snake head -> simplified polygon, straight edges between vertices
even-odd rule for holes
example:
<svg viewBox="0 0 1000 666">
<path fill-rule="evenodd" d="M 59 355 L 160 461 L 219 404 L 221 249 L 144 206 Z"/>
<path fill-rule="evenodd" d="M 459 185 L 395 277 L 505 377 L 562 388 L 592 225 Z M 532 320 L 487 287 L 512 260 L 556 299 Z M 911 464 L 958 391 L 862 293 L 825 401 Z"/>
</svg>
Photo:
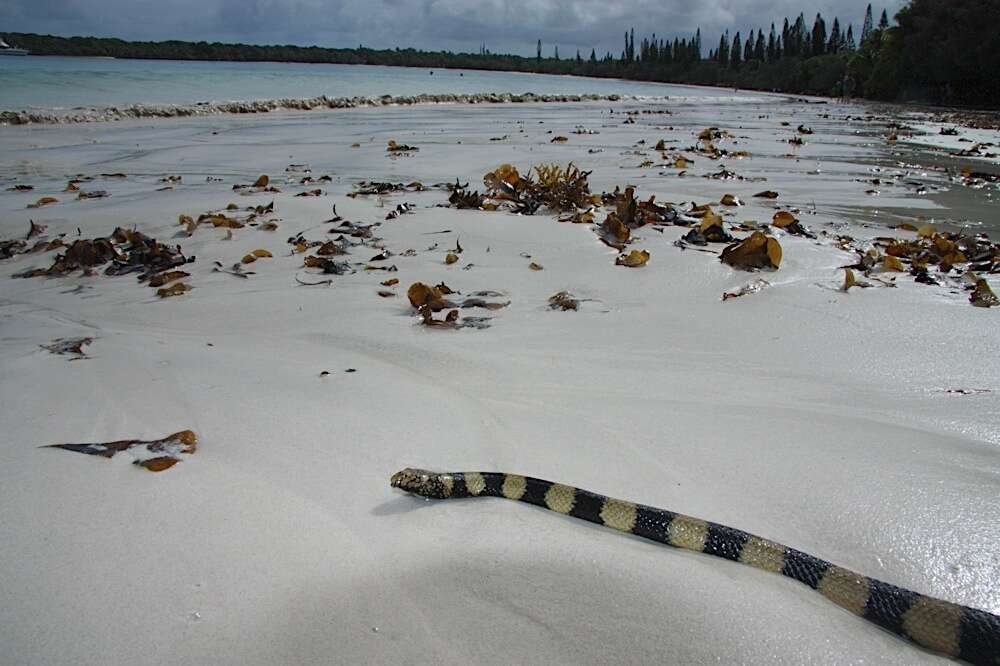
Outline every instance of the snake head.
<svg viewBox="0 0 1000 666">
<path fill-rule="evenodd" d="M 391 478 L 391 486 L 414 494 L 433 499 L 445 499 L 451 496 L 453 480 L 451 475 L 432 472 L 420 469 L 406 468 L 394 474 Z"/>
</svg>

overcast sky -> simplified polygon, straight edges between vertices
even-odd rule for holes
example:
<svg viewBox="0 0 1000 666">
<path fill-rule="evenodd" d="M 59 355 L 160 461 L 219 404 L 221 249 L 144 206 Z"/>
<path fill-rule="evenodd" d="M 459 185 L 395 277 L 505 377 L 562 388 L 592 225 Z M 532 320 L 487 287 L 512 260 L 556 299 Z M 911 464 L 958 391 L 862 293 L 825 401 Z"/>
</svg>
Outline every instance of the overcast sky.
<svg viewBox="0 0 1000 666">
<path fill-rule="evenodd" d="M 105 36 L 142 40 L 170 39 L 353 47 L 361 44 L 375 48 L 408 47 L 437 50 L 477 51 L 482 42 L 492 51 L 534 55 L 536 40 L 541 38 L 546 55 L 558 44 L 561 57 L 572 56 L 578 48 L 587 56 L 591 47 L 620 53 L 625 29 L 635 25 L 637 35 L 656 32 L 659 37 L 687 36 L 700 26 L 706 51 L 724 30 L 743 32 L 775 23 L 780 29 L 782 19 L 804 12 L 810 27 L 817 11 L 823 14 L 829 29 L 835 16 L 859 32 L 868 0 L 514 0 L 0 0 L 0 31 Z M 884 6 L 892 16 L 905 0 L 884 0 L 873 4 L 876 19 Z"/>
</svg>

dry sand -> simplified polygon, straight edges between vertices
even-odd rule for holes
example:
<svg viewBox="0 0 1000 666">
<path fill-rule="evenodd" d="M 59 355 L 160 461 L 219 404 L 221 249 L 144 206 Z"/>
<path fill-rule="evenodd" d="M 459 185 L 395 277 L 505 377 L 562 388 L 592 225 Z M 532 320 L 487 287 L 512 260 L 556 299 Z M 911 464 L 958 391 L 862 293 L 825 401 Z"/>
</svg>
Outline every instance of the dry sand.
<svg viewBox="0 0 1000 666">
<path fill-rule="evenodd" d="M 693 515 L 757 533 L 890 583 L 994 612 L 1000 611 L 1000 311 L 971 307 L 961 289 L 925 286 L 900 276 L 897 287 L 837 292 L 850 256 L 829 242 L 779 235 L 785 255 L 780 271 L 759 276 L 733 270 L 709 254 L 673 247 L 685 228 L 640 229 L 635 246 L 653 254 L 643 269 L 623 269 L 587 225 L 558 224 L 554 217 L 444 209 L 446 191 L 346 199 L 358 180 L 473 183 L 505 161 L 520 166 L 570 160 L 589 170 L 594 192 L 629 183 L 660 201 L 714 203 L 727 191 L 748 201 L 733 219 L 770 220 L 775 204 L 750 195 L 771 188 L 814 230 L 873 237 L 887 230 L 847 222 L 843 210 L 867 203 L 868 155 L 886 150 L 879 124 L 842 120 L 866 113 L 862 107 L 794 103 L 775 98 L 766 102 L 657 104 L 675 115 L 641 115 L 625 126 L 623 112 L 641 103 L 373 109 L 0 130 L 0 177 L 37 187 L 29 194 L 0 193 L 0 239 L 25 233 L 30 218 L 58 233 L 95 237 L 127 225 L 196 254 L 188 295 L 161 300 L 132 276 L 10 280 L 10 274 L 51 263 L 52 253 L 0 261 L 0 590 L 0 664 L 543 663 L 932 663 L 941 661 L 837 607 L 804 586 L 748 567 L 663 547 L 515 503 L 487 500 L 430 503 L 391 491 L 388 477 L 403 466 L 521 472 Z M 333 287 L 297 287 L 294 276 L 313 281 L 285 240 L 292 235 L 324 240 L 333 203 L 348 221 L 375 223 L 399 271 L 333 276 Z M 404 295 L 407 284 L 443 281 L 460 291 L 498 290 L 511 302 L 484 330 L 439 331 L 420 327 Z M 159 475 L 134 467 L 126 453 L 107 461 L 38 445 L 160 436 L 185 428 L 198 432 L 199 452 Z M 700 177 L 720 165 L 699 155 L 683 179 L 675 169 L 637 168 L 658 138 L 684 148 L 709 124 L 738 136 L 721 146 L 752 153 L 725 166 L 767 182 L 716 181 Z M 176 241 L 177 215 L 273 201 L 280 219 L 278 231 L 201 229 Z M 247 280 L 212 272 L 213 260 L 228 266 L 256 247 L 271 250 Z M 55 338 L 93 336 L 85 360 L 71 361 L 38 348 Z M 112 196 L 83 202 L 61 192 L 71 174 L 126 173 L 82 184 Z M 938 211 L 902 184 L 882 188 L 879 205 Z M 283 193 L 241 196 L 230 188 L 267 173 Z M 552 312 L 545 299 L 563 289 L 587 299 L 580 312 Z M 289 164 L 305 164 L 334 182 L 299 187 Z M 760 276 L 773 287 L 724 303 L 720 296 Z M 421 148 L 409 157 L 390 158 L 384 149 L 389 138 Z M 803 122 L 815 131 L 799 149 L 785 142 Z M 379 281 L 398 276 L 395 298 L 379 298 Z M 415 212 L 385 222 L 386 213 L 406 200 Z M 442 261 L 458 238 L 465 251 L 453 266 Z M 184 176 L 174 190 L 156 191 L 167 173 Z M 24 207 L 45 194 L 61 202 L 33 211 Z M 918 176 L 939 187 L 957 187 L 941 173 Z M 364 262 L 378 250 L 356 247 L 347 261 Z M 318 186 L 321 197 L 293 197 Z M 570 134 L 580 124 L 600 134 Z"/>
</svg>

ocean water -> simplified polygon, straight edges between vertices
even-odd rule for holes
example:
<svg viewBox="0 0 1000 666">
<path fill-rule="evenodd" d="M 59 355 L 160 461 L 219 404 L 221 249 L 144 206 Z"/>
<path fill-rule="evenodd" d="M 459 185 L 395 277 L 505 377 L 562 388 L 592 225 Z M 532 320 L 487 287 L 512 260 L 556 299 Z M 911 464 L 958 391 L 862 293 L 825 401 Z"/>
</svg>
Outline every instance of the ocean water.
<svg viewBox="0 0 1000 666">
<path fill-rule="evenodd" d="M 728 90 L 595 78 L 481 71 L 326 64 L 216 62 L 27 56 L 0 58 L 0 110 L 34 110 L 92 108 L 138 104 L 151 105 L 188 105 L 202 103 L 265 100 L 282 98 L 343 97 L 393 95 L 502 93 L 579 94 L 690 97 L 720 97 L 732 94 Z"/>
</svg>

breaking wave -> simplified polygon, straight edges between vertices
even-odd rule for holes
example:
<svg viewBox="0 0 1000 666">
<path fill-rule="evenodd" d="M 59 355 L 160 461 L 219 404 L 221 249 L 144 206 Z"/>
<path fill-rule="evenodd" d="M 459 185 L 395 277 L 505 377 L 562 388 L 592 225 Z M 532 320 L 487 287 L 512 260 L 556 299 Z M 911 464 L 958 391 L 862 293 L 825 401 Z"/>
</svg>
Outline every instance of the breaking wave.
<svg viewBox="0 0 1000 666">
<path fill-rule="evenodd" d="M 292 98 L 250 101 L 210 102 L 185 105 L 168 105 L 140 104 L 124 106 L 94 107 L 67 109 L 0 111 L 0 124 L 10 125 L 87 123 L 152 118 L 177 118 L 226 114 L 253 114 L 284 110 L 305 111 L 320 109 L 342 109 L 433 104 L 498 104 L 521 103 L 557 103 L 630 100 L 639 101 L 665 101 L 672 98 L 668 96 L 604 95 L 591 94 L 476 93 L 472 94 L 425 94 L 405 96 L 333 97 Z"/>
</svg>

